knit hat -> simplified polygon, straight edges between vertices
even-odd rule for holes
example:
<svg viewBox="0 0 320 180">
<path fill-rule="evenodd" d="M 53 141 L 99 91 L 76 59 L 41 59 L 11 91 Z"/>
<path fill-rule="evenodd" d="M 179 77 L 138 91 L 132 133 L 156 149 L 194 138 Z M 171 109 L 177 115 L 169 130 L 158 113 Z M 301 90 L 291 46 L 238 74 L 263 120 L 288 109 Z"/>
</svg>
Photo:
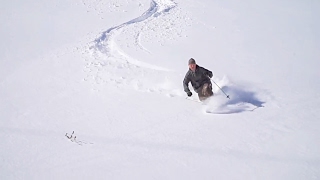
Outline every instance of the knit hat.
<svg viewBox="0 0 320 180">
<path fill-rule="evenodd" d="M 192 58 L 188 61 L 188 65 L 192 64 L 196 64 L 195 60 Z"/>
</svg>

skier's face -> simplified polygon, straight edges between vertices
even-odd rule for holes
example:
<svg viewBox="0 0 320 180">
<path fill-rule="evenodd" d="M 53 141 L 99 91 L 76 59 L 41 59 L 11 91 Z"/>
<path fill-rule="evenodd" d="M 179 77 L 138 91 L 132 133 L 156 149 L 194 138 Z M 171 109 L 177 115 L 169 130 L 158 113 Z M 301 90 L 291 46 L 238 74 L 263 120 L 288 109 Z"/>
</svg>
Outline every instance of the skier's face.
<svg viewBox="0 0 320 180">
<path fill-rule="evenodd" d="M 189 64 L 189 68 L 193 71 L 195 71 L 196 67 L 196 64 Z"/>
</svg>

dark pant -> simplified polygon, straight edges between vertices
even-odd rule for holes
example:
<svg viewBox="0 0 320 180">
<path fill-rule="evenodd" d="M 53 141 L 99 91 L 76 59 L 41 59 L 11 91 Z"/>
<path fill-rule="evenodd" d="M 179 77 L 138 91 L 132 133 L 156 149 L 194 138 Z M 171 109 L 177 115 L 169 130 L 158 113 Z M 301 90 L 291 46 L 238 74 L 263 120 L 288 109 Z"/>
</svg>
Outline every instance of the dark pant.
<svg viewBox="0 0 320 180">
<path fill-rule="evenodd" d="M 209 97 L 213 95 L 212 88 L 212 84 L 210 83 L 206 83 L 204 84 L 199 88 L 198 92 L 198 96 L 200 101 L 203 101 Z"/>
</svg>

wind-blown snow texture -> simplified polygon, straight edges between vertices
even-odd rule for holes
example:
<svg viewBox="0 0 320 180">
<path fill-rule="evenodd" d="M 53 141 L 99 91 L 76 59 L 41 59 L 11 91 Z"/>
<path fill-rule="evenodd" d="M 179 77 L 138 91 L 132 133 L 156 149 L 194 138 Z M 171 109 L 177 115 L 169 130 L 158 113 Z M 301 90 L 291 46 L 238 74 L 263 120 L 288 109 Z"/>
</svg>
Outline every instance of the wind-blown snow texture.
<svg viewBox="0 0 320 180">
<path fill-rule="evenodd" d="M 320 3 L 316 1 L 265 1 L 249 2 L 196 0 L 121 0 L 41 1 L 34 0 L 25 2 L 9 1 L 1 5 L 0 100 L 0 179 L 280 179 L 320 179 L 320 153 L 319 112 L 320 97 L 319 68 L 320 26 L 318 22 Z M 186 61 L 193 56 L 198 64 L 214 72 L 212 80 L 220 86 L 213 85 L 214 97 L 204 104 L 198 102 L 196 93 L 188 100 L 182 86 L 182 81 L 188 69 Z M 220 87 L 232 99 L 227 99 Z"/>
</svg>

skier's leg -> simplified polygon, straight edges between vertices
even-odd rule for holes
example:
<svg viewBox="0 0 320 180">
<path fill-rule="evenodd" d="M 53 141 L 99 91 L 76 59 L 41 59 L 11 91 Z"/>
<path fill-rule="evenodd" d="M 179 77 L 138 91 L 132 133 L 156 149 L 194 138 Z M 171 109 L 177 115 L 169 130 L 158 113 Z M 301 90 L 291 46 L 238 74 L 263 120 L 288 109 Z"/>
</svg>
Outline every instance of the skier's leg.
<svg viewBox="0 0 320 180">
<path fill-rule="evenodd" d="M 207 98 L 213 96 L 212 88 L 212 84 L 210 83 L 206 83 L 199 89 L 198 94 L 199 100 L 202 101 L 206 100 Z"/>
<path fill-rule="evenodd" d="M 212 90 L 212 86 L 211 82 L 208 86 L 207 91 L 208 97 L 215 95 L 214 94 Z"/>
<path fill-rule="evenodd" d="M 202 101 L 206 99 L 205 95 L 202 93 L 204 93 L 203 88 L 204 90 L 204 86 L 201 86 L 198 91 L 197 93 L 198 93 L 199 100 Z"/>
<path fill-rule="evenodd" d="M 205 83 L 202 87 L 201 91 L 203 96 L 205 96 L 206 98 L 207 95 L 208 83 Z"/>
<path fill-rule="evenodd" d="M 206 100 L 207 98 L 208 97 L 202 96 L 198 94 L 199 100 L 202 101 Z"/>
<path fill-rule="evenodd" d="M 208 83 L 205 83 L 199 90 L 198 94 L 199 98 L 200 101 L 204 101 L 205 100 L 209 97 L 213 95 L 212 89 L 212 85 Z"/>
</svg>

